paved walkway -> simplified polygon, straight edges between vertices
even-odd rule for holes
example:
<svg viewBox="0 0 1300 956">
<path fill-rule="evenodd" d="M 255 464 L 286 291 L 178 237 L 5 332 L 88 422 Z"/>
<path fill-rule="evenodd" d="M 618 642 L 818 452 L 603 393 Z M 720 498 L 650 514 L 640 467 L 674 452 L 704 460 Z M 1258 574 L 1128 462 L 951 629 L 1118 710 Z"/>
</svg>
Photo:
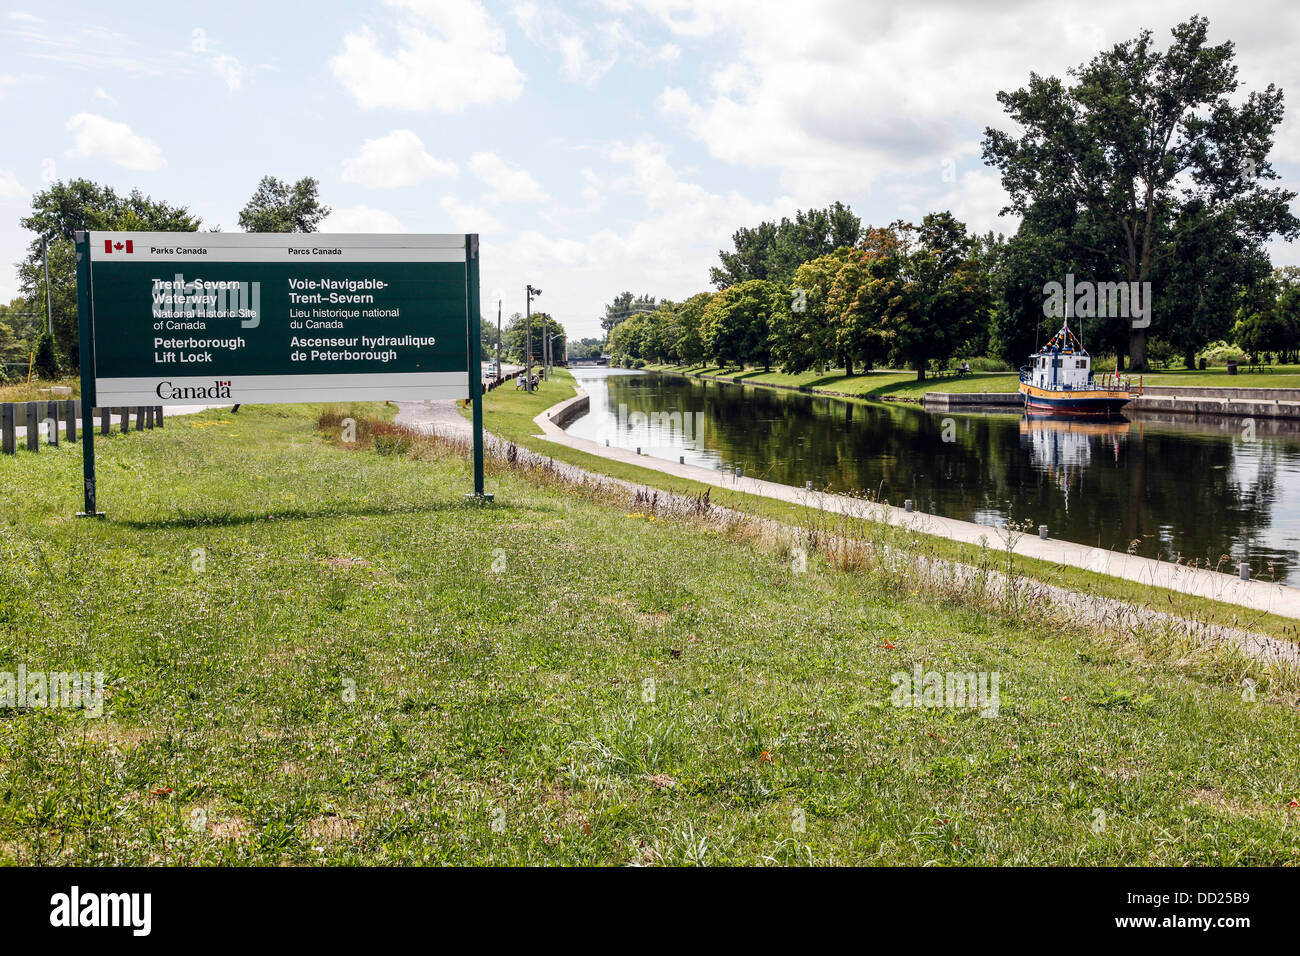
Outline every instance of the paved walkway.
<svg viewBox="0 0 1300 956">
<path fill-rule="evenodd" d="M 571 436 L 548 420 L 565 405 L 579 399 L 582 395 L 549 409 L 535 418 L 544 439 L 595 455 L 694 481 L 837 513 L 871 518 L 909 529 L 975 545 L 985 543 L 993 550 L 1004 550 L 1007 542 L 998 528 L 919 512 L 906 512 L 903 508 L 866 502 L 847 496 L 801 489 L 756 478 L 735 477 L 714 469 L 684 464 Z M 1021 536 L 1013 548 L 1016 554 L 1123 578 L 1142 584 L 1159 587 L 1293 618 L 1300 618 L 1300 589 L 1261 581 L 1242 582 L 1235 576 L 1054 539 L 1042 540 L 1034 533 Z"/>
</svg>

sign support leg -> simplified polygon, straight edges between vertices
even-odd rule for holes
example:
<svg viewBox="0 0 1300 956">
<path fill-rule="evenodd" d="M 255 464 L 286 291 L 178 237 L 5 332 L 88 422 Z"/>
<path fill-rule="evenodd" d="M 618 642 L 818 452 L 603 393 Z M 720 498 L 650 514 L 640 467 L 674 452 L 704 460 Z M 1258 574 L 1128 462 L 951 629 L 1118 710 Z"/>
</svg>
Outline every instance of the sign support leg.
<svg viewBox="0 0 1300 956">
<path fill-rule="evenodd" d="M 482 400 L 481 332 L 479 274 L 479 238 L 477 234 L 467 234 L 465 238 L 467 262 L 467 326 L 469 349 L 469 389 L 472 406 L 472 451 L 474 492 L 466 497 L 472 500 L 493 501 L 493 495 L 484 493 L 484 456 Z"/>
<path fill-rule="evenodd" d="M 93 416 L 97 398 L 95 390 L 94 331 L 91 290 L 90 245 L 87 231 L 76 231 L 75 238 L 80 345 L 79 352 L 81 387 L 84 510 L 77 513 L 77 517 L 105 518 L 105 513 L 97 510 L 96 489 L 96 473 L 94 451 L 94 427 Z"/>
</svg>

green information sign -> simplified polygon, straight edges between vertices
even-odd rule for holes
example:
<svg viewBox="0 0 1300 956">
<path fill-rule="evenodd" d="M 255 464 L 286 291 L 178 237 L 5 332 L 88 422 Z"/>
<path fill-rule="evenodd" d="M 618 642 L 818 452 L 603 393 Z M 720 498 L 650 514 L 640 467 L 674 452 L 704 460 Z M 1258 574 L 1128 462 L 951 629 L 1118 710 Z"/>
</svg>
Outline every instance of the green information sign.
<svg viewBox="0 0 1300 956">
<path fill-rule="evenodd" d="M 466 235 L 374 235 L 90 232 L 89 243 L 94 387 L 99 405 L 192 404 L 197 402 L 274 403 L 344 400 L 469 398 L 469 261 Z"/>
<path fill-rule="evenodd" d="M 473 234 L 429 235 L 90 232 L 77 235 L 83 407 L 315 402 L 332 401 L 474 399 L 475 494 L 482 496 L 481 379 L 479 356 L 478 236 Z M 86 446 L 86 514 L 95 514 L 93 427 L 83 428 Z"/>
</svg>

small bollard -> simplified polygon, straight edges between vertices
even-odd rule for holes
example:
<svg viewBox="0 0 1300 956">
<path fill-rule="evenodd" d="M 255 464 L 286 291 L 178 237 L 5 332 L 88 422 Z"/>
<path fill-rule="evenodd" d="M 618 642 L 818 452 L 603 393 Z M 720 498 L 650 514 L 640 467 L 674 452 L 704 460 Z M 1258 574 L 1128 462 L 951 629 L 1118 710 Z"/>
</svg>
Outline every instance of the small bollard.
<svg viewBox="0 0 1300 956">
<path fill-rule="evenodd" d="M 740 479 L 743 473 L 742 471 L 742 467 L 738 466 L 735 469 L 735 478 Z"/>
<path fill-rule="evenodd" d="M 642 454 L 642 451 L 640 446 L 639 445 L 636 449 L 636 453 L 638 456 Z"/>
<path fill-rule="evenodd" d="M 679 456 L 679 464 L 684 464 L 684 455 L 680 455 L 682 456 Z"/>
<path fill-rule="evenodd" d="M 1044 524 L 1038 526 L 1038 532 L 1040 539 L 1044 540 L 1048 540 L 1048 526 Z"/>
<path fill-rule="evenodd" d="M 904 504 L 904 508 L 905 512 L 910 513 L 914 512 L 914 504 L 912 499 L 905 499 Z"/>
<path fill-rule="evenodd" d="M 1239 572 L 1240 580 L 1245 581 L 1250 581 L 1250 565 L 1246 562 L 1239 562 Z"/>
<path fill-rule="evenodd" d="M 805 491 L 811 491 L 813 486 L 811 481 L 805 481 Z"/>
<path fill-rule="evenodd" d="M 609 438 L 605 439 L 605 446 L 609 448 L 610 442 Z"/>
<path fill-rule="evenodd" d="M 24 407 L 25 411 L 26 433 L 26 444 L 29 451 L 39 451 L 39 415 L 37 402 L 27 402 Z"/>
</svg>

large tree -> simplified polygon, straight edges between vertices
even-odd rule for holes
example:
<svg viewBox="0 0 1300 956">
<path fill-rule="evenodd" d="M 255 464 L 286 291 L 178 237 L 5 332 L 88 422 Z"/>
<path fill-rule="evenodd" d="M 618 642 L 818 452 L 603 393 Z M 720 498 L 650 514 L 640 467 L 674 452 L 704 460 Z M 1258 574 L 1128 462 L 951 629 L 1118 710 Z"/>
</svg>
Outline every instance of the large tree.
<svg viewBox="0 0 1300 956">
<path fill-rule="evenodd" d="M 1163 53 L 1154 47 L 1150 30 L 1116 45 L 1069 72 L 1073 85 L 1031 73 L 1028 86 L 1014 92 L 998 92 L 998 100 L 1022 132 L 1019 136 L 988 128 L 983 145 L 985 161 L 998 167 L 1012 203 L 1004 210 L 1025 213 L 1037 202 L 1060 206 L 1088 215 L 1090 244 L 1084 248 L 1115 265 L 1129 282 L 1150 282 L 1163 263 L 1204 242 L 1202 233 L 1224 229 L 1245 245 L 1260 246 L 1273 235 L 1296 236 L 1300 225 L 1287 207 L 1296 193 L 1266 184 L 1278 177 L 1268 162 L 1274 131 L 1283 116 L 1282 93 L 1272 85 L 1239 99 L 1233 43 L 1207 46 L 1208 20 L 1196 16 L 1172 29 L 1173 41 Z M 1148 330 L 1138 322 L 1129 328 L 1129 354 L 1133 369 L 1144 368 Z"/>
<path fill-rule="evenodd" d="M 601 320 L 601 325 L 607 336 L 619 324 L 634 315 L 653 311 L 658 306 L 658 300 L 653 296 L 646 294 L 635 296 L 629 290 L 616 295 L 613 301 L 605 306 L 605 314 Z"/>
<path fill-rule="evenodd" d="M 332 209 L 320 202 L 317 179 L 305 177 L 292 184 L 272 176 L 264 176 L 248 202 L 239 213 L 238 220 L 240 227 L 247 232 L 309 233 L 317 231 L 321 222 L 329 215 Z"/>
<path fill-rule="evenodd" d="M 781 307 L 780 300 L 786 293 L 781 287 L 765 280 L 748 280 L 715 293 L 705 310 L 702 332 L 706 350 L 720 364 L 746 364 L 761 365 L 770 370 L 771 354 L 769 336 L 772 313 Z"/>
<path fill-rule="evenodd" d="M 905 237 L 902 271 L 903 281 L 893 343 L 896 355 L 916 369 L 918 381 L 924 379 L 928 362 L 932 360 L 949 358 L 970 339 L 975 328 L 987 325 L 990 303 L 987 276 L 975 254 L 976 241 L 967 235 L 964 225 L 947 211 L 926 215 L 912 237 L 912 226 L 903 227 Z"/>
<path fill-rule="evenodd" d="M 851 253 L 848 249 L 842 249 L 801 264 L 794 274 L 790 292 L 772 318 L 771 338 L 774 358 L 785 373 L 799 373 L 815 367 L 829 365 L 835 358 L 835 328 L 828 311 L 828 300 L 833 280 Z"/>
<path fill-rule="evenodd" d="M 765 279 L 782 283 L 790 283 L 801 264 L 840 248 L 856 245 L 861 233 L 861 219 L 840 201 L 822 209 L 797 210 L 794 219 L 783 218 L 778 222 L 764 222 L 753 228 L 742 228 L 733 234 L 733 252 L 719 251 L 722 266 L 711 268 L 711 282 L 720 289 L 751 279 Z"/>
<path fill-rule="evenodd" d="M 32 213 L 20 220 L 20 225 L 34 234 L 28 245 L 28 254 L 18 267 L 20 285 L 28 307 L 43 313 L 46 299 L 44 265 L 42 259 L 42 236 L 49 241 L 50 300 L 56 352 L 60 365 L 75 370 L 79 361 L 74 235 L 79 230 L 196 231 L 202 222 L 185 207 L 153 199 L 136 189 L 123 197 L 110 188 L 84 179 L 57 182 L 32 196 Z"/>
</svg>

